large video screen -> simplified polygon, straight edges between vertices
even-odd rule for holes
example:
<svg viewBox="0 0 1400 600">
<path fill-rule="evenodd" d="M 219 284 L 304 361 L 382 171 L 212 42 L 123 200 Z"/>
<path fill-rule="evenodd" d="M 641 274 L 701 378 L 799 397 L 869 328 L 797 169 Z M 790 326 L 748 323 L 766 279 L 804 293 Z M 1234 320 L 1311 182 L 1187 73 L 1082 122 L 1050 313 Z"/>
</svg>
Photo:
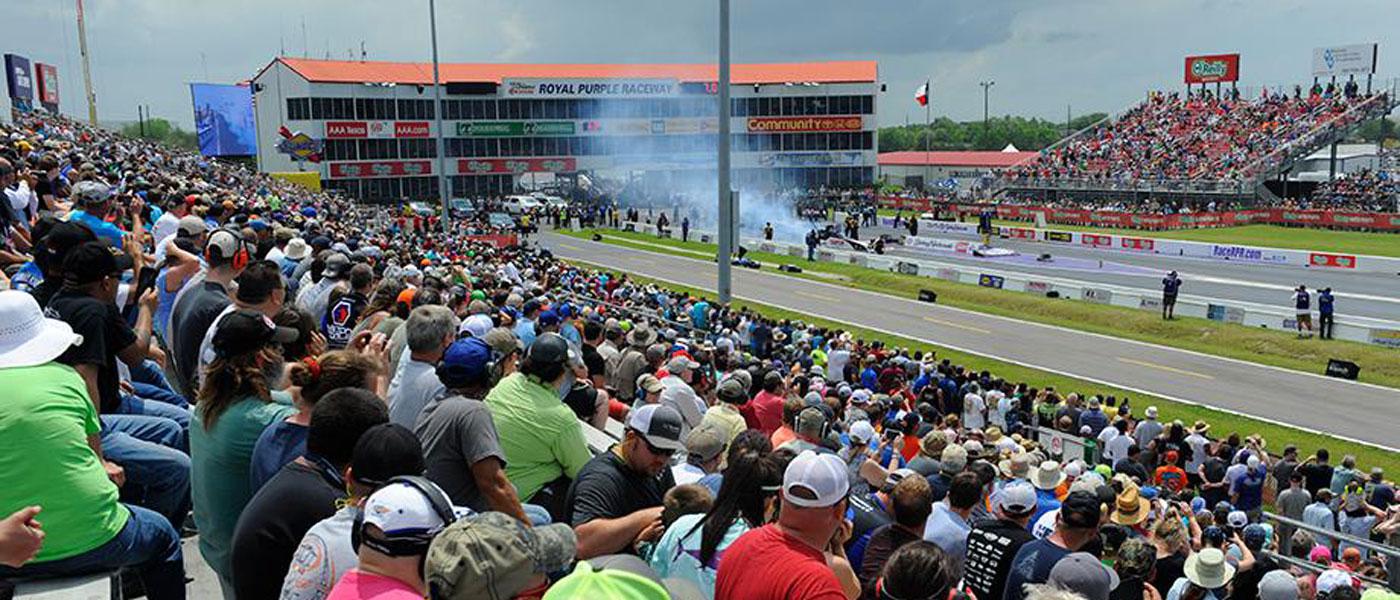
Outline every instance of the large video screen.
<svg viewBox="0 0 1400 600">
<path fill-rule="evenodd" d="M 235 85 L 193 83 L 191 87 L 194 108 L 195 122 L 200 152 L 206 156 L 248 156 L 256 154 L 256 135 L 251 87 Z"/>
</svg>

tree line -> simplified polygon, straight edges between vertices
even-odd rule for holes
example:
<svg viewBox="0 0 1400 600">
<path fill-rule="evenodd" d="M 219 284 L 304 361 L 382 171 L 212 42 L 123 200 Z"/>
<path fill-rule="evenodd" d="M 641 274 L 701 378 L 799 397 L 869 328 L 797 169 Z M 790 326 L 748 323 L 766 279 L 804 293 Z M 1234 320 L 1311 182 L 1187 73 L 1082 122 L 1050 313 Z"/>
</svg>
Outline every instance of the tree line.
<svg viewBox="0 0 1400 600">
<path fill-rule="evenodd" d="M 936 118 L 927 128 L 923 123 L 879 129 L 879 152 L 914 150 L 924 150 L 926 141 L 929 150 L 1001 150 L 1009 143 L 1021 150 L 1039 150 L 1061 139 L 1070 133 L 1080 130 L 1106 117 L 1106 113 L 1090 113 L 1072 119 L 1068 124 L 1037 118 L 1009 116 L 991 118 L 985 123 L 981 120 L 959 122 L 945 117 Z"/>
</svg>

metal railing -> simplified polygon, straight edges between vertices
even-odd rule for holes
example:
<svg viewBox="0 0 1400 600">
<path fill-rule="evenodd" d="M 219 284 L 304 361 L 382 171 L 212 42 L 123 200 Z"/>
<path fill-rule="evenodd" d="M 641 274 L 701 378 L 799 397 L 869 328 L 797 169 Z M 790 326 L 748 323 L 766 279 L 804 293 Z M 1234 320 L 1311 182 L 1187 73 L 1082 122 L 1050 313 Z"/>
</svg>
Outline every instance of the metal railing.
<svg viewBox="0 0 1400 600">
<path fill-rule="evenodd" d="M 1371 578 L 1361 578 L 1376 585 L 1382 585 L 1394 592 L 1400 592 L 1400 548 L 1374 542 L 1334 530 L 1323 529 L 1270 512 L 1262 512 L 1263 518 L 1294 530 L 1304 530 L 1314 535 L 1341 542 L 1376 553 L 1384 555 L 1386 559 L 1388 577 L 1388 581 L 1381 581 Z M 1280 558 L 1292 564 L 1315 570 L 1326 569 L 1321 565 L 1315 565 L 1306 561 L 1297 561 L 1291 558 L 1291 536 L 1278 536 Z"/>
<path fill-rule="evenodd" d="M 1247 195 L 1253 192 L 1253 183 L 1239 180 L 1163 179 L 1119 179 L 1012 177 L 1008 177 L 1003 180 L 1002 190 L 1013 189 L 1037 189 L 1075 191 L 1150 192 L 1172 192 L 1239 195 Z"/>
</svg>

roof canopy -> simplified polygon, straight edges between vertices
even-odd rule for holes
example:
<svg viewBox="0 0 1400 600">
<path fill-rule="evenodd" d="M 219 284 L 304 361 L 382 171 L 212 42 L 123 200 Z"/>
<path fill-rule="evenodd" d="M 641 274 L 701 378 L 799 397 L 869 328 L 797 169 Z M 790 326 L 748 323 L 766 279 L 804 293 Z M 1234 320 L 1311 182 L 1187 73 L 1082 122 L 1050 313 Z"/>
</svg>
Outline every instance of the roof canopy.
<svg viewBox="0 0 1400 600">
<path fill-rule="evenodd" d="M 712 64 L 542 64 L 442 63 L 440 67 L 441 81 L 454 83 L 483 82 L 501 83 L 505 78 L 592 78 L 675 79 L 682 82 L 711 82 L 717 80 L 717 66 Z M 428 85 L 433 81 L 431 63 L 420 63 L 325 60 L 279 57 L 273 61 L 280 61 L 309 81 L 327 83 L 386 83 Z M 739 85 L 797 83 L 869 83 L 877 80 L 877 63 L 873 61 L 844 61 L 836 62 L 750 64 L 734 64 L 731 68 L 731 81 Z"/>
</svg>

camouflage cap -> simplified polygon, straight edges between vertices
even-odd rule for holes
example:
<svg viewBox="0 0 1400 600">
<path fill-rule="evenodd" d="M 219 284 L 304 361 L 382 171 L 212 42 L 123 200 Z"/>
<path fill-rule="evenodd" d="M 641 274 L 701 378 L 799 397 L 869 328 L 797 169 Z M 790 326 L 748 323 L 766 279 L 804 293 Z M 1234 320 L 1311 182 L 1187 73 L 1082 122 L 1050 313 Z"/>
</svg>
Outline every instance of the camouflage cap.
<svg viewBox="0 0 1400 600">
<path fill-rule="evenodd" d="M 1115 569 L 1122 578 L 1146 578 L 1156 564 L 1156 546 L 1142 538 L 1131 538 L 1123 542 L 1119 549 Z"/>
<path fill-rule="evenodd" d="M 427 553 L 424 570 L 431 597 L 436 600 L 469 599 L 507 600 L 531 586 L 536 575 L 565 571 L 575 559 L 577 541 L 573 530 L 562 523 L 531 528 L 504 513 L 486 512 L 457 521 L 435 537 Z"/>
</svg>

